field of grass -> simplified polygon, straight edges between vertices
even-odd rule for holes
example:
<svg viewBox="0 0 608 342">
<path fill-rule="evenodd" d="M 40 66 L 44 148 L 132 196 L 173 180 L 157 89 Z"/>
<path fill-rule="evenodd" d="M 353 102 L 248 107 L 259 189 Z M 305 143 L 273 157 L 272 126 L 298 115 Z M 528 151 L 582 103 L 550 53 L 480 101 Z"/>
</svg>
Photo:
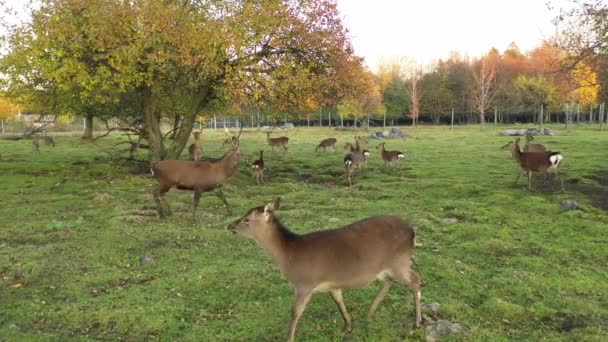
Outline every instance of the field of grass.
<svg viewBox="0 0 608 342">
<path fill-rule="evenodd" d="M 524 178 L 512 185 L 519 168 L 508 152 L 499 149 L 510 139 L 498 136 L 491 128 L 481 132 L 478 127 L 445 128 L 404 128 L 416 138 L 387 141 L 387 149 L 401 149 L 407 154 L 403 168 L 385 168 L 376 152 L 365 171 L 356 175 L 351 189 L 342 173 L 343 144 L 359 133 L 299 128 L 287 133 L 291 140 L 288 155 L 266 158 L 267 186 L 256 186 L 245 161 L 224 190 L 234 213 L 228 216 L 217 196 L 203 194 L 196 224 L 191 219 L 191 192 L 171 191 L 166 198 L 175 214 L 162 222 L 155 215 L 151 193 L 156 181 L 150 176 L 147 165 L 118 158 L 120 135 L 93 143 L 82 143 L 76 134 L 57 136 L 57 148 L 41 147 L 41 154 L 32 154 L 30 141 L 0 141 L 0 340 L 120 340 L 279 341 L 286 339 L 294 292 L 264 251 L 252 241 L 225 231 L 226 225 L 252 208 L 281 195 L 280 219 L 297 233 L 337 227 L 371 215 L 396 214 L 408 219 L 417 227 L 417 248 L 413 268 L 424 278 L 423 303 L 440 303 L 439 317 L 461 323 L 467 330 L 461 335 L 446 338 L 489 341 L 514 340 L 608 340 L 608 145 L 608 133 L 583 127 L 570 131 L 557 129 L 557 136 L 536 139 L 566 157 L 561 166 L 567 192 L 553 191 L 539 176 L 537 191 L 528 192 Z M 414 317 L 411 290 L 404 285 L 394 285 L 373 321 L 364 319 L 380 284 L 373 284 L 365 288 L 345 291 L 345 302 L 354 319 L 354 332 L 342 338 L 340 313 L 328 294 L 314 295 L 299 323 L 297 341 L 374 341 L 425 340 L 425 330 L 412 328 Z M 252 162 L 259 147 L 268 151 L 263 133 L 243 131 L 241 147 Z M 222 133 L 206 131 L 202 137 L 203 155 L 218 156 Z M 337 152 L 312 153 L 318 141 L 329 136 L 337 136 L 340 147 Z M 562 199 L 576 200 L 584 210 L 564 211 L 559 204 Z"/>
</svg>

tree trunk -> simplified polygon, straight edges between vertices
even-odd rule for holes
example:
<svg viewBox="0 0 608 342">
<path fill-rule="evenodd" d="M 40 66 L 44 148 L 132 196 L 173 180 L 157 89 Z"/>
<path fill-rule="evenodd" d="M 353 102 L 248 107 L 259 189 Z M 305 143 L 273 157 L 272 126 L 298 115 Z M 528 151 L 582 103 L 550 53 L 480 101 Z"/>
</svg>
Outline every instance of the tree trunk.
<svg viewBox="0 0 608 342">
<path fill-rule="evenodd" d="M 485 114 L 486 113 L 482 112 L 480 114 L 480 127 L 483 129 L 485 126 Z"/>
<path fill-rule="evenodd" d="M 149 160 L 151 164 L 156 162 L 162 160 L 163 153 L 162 148 L 163 150 L 162 134 L 160 128 L 160 121 L 156 114 L 156 108 L 152 90 L 149 86 L 142 89 L 143 99 L 143 106 L 146 128 L 148 135 L 147 139 L 150 147 L 149 152 Z"/>
<path fill-rule="evenodd" d="M 171 133 L 170 139 L 173 140 L 175 139 L 178 133 L 180 126 L 181 121 L 181 117 L 180 115 L 176 115 L 174 118 L 172 134 Z"/>
<path fill-rule="evenodd" d="M 84 133 L 82 137 L 82 139 L 87 140 L 92 140 L 93 138 L 93 114 L 89 113 L 85 115 L 85 122 Z"/>
</svg>

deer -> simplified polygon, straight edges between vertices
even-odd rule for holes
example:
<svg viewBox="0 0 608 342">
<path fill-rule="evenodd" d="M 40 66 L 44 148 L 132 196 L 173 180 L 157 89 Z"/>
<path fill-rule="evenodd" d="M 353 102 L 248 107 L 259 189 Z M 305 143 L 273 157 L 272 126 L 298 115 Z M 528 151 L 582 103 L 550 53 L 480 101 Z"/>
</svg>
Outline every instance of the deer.
<svg viewBox="0 0 608 342">
<path fill-rule="evenodd" d="M 192 133 L 195 141 L 188 148 L 189 153 L 191 160 L 200 160 L 202 152 L 202 149 L 200 143 L 200 136 L 202 132 L 203 131 L 195 131 Z"/>
<path fill-rule="evenodd" d="M 315 152 L 318 152 L 319 149 L 323 148 L 324 153 L 328 147 L 332 147 L 335 153 L 336 146 L 335 148 L 335 146 L 337 142 L 337 139 L 333 138 L 328 138 L 323 140 L 322 140 L 319 145 L 315 148 Z"/>
<path fill-rule="evenodd" d="M 558 171 L 558 167 L 565 157 L 559 152 L 553 152 L 549 151 L 545 152 L 521 152 L 519 144 L 520 139 L 519 137 L 512 140 L 501 148 L 506 150 L 510 149 L 513 157 L 520 163 L 521 170 L 514 182 L 514 186 L 516 184 L 523 173 L 527 173 L 528 179 L 528 189 L 532 191 L 531 178 L 532 172 L 539 172 L 546 176 L 551 174 L 556 174 L 559 176 L 561 187 L 561 191 L 564 191 L 563 181 L 561 175 Z"/>
<path fill-rule="evenodd" d="M 254 161 L 251 166 L 253 174 L 256 180 L 257 185 L 263 185 L 264 183 L 264 162 L 263 155 L 264 151 L 263 150 L 259 150 L 259 159 Z"/>
<path fill-rule="evenodd" d="M 365 150 L 362 151 L 358 142 L 356 142 L 356 147 L 351 144 L 353 143 L 347 142 L 345 145 L 345 149 L 349 149 L 351 151 L 346 154 L 343 160 L 345 168 L 345 172 L 348 178 L 349 184 L 352 188 L 352 177 L 354 173 L 357 169 L 362 169 L 366 161 Z"/>
<path fill-rule="evenodd" d="M 288 342 L 294 341 L 298 323 L 311 296 L 318 292 L 329 292 L 340 310 L 346 332 L 352 332 L 352 319 L 345 306 L 342 291 L 344 289 L 363 287 L 377 279 L 384 282 L 367 313 L 370 321 L 394 282 L 399 281 L 405 283 L 414 290 L 415 320 L 416 327 L 420 326 L 422 320 L 421 311 L 421 295 L 422 279 L 411 267 L 415 244 L 415 231 L 411 224 L 397 216 L 381 216 L 369 217 L 337 229 L 323 230 L 301 235 L 293 232 L 282 224 L 275 212 L 280 207 L 280 197 L 268 204 L 250 209 L 245 215 L 227 226 L 227 230 L 255 240 L 270 256 L 295 290 L 296 294 L 288 336 Z"/>
<path fill-rule="evenodd" d="M 385 166 L 389 165 L 392 166 L 394 161 L 395 162 L 400 162 L 402 158 L 403 159 L 405 155 L 400 151 L 390 151 L 385 149 L 385 143 L 382 143 L 377 146 L 378 151 L 381 155 L 383 160 L 384 160 Z"/>
<path fill-rule="evenodd" d="M 289 138 L 287 137 L 270 138 L 270 132 L 267 132 L 267 140 L 268 144 L 272 147 L 272 154 L 275 155 L 275 147 L 281 147 L 283 148 L 283 152 L 286 153 L 288 148 Z"/>
<path fill-rule="evenodd" d="M 32 147 L 34 152 L 40 153 L 40 149 L 39 151 L 40 146 L 39 142 L 37 138 L 34 138 L 32 141 Z"/>
<path fill-rule="evenodd" d="M 239 140 L 242 129 L 241 128 L 232 149 L 226 153 L 220 158 L 216 159 L 210 158 L 204 158 L 200 160 L 162 160 L 153 164 L 151 168 L 152 175 L 156 177 L 159 183 L 153 193 L 154 198 L 157 208 L 158 214 L 161 219 L 165 218 L 165 214 L 161 202 L 164 196 L 171 188 L 175 187 L 180 190 L 184 190 L 193 191 L 193 220 L 196 221 L 196 212 L 202 193 L 215 191 L 215 195 L 219 197 L 223 202 L 228 213 L 231 214 L 231 210 L 229 205 L 221 188 L 232 176 L 238 167 L 242 154 L 239 145 Z"/>
<path fill-rule="evenodd" d="M 531 143 L 531 141 L 535 140 L 534 136 L 529 132 L 526 132 L 525 136 L 526 142 L 524 146 L 524 152 L 546 152 L 544 145 L 535 143 Z"/>
</svg>

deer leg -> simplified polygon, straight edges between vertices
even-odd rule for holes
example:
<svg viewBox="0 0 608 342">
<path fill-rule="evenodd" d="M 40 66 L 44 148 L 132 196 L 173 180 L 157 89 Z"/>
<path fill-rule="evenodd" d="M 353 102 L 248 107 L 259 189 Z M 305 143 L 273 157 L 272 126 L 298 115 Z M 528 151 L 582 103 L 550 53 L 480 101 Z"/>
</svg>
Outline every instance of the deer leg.
<svg viewBox="0 0 608 342">
<path fill-rule="evenodd" d="M 231 210 L 229 205 L 222 190 L 220 189 L 218 189 L 215 194 L 222 200 L 225 205 L 226 209 L 228 214 L 231 214 Z"/>
<path fill-rule="evenodd" d="M 375 298 L 370 309 L 368 313 L 368 320 L 372 320 L 374 314 L 380 304 L 381 303 L 388 292 L 393 282 L 393 281 L 389 279 L 385 279 L 383 285 L 381 289 Z"/>
<path fill-rule="evenodd" d="M 399 268 L 400 272 L 396 272 L 395 276 L 406 283 L 415 291 L 414 297 L 415 311 L 416 311 L 415 322 L 416 327 L 420 327 L 422 319 L 421 306 L 421 287 L 422 281 L 419 275 L 415 272 L 410 269 L 409 261 L 405 268 Z"/>
<path fill-rule="evenodd" d="M 529 190 L 532 190 L 531 184 L 532 172 L 530 169 L 528 172 L 528 186 Z"/>
<path fill-rule="evenodd" d="M 517 183 L 522 174 L 522 171 L 520 171 L 517 176 L 514 182 L 513 181 L 513 185 L 514 187 Z"/>
<path fill-rule="evenodd" d="M 296 297 L 296 301 L 293 307 L 292 314 L 292 318 L 290 326 L 289 333 L 288 342 L 293 342 L 295 337 L 296 328 L 299 320 L 312 294 L 312 292 L 297 291 Z"/>
<path fill-rule="evenodd" d="M 564 188 L 562 176 L 560 172 L 556 170 L 556 172 L 559 178 L 561 186 L 561 191 L 564 192 L 565 192 L 565 189 Z"/>
<path fill-rule="evenodd" d="M 264 185 L 264 172 L 262 169 L 260 172 L 260 179 L 261 185 Z"/>
<path fill-rule="evenodd" d="M 196 191 L 195 189 L 193 197 L 193 221 L 196 222 L 196 211 L 200 201 L 201 193 L 200 191 Z"/>
<path fill-rule="evenodd" d="M 169 191 L 171 187 L 166 186 L 162 184 L 159 184 L 155 189 L 153 192 L 153 197 L 155 201 L 157 207 L 157 211 L 160 219 L 164 219 L 166 216 L 170 216 L 171 212 L 169 207 L 167 203 L 167 215 L 165 215 L 165 213 L 162 202 L 165 202 L 164 197 L 164 196 L 168 190 Z"/>
<path fill-rule="evenodd" d="M 351 318 L 344 304 L 342 291 L 339 289 L 331 291 L 331 295 L 334 301 L 338 306 L 342 315 L 342 317 L 344 321 L 344 330 L 348 333 L 352 331 L 352 323 Z"/>
</svg>

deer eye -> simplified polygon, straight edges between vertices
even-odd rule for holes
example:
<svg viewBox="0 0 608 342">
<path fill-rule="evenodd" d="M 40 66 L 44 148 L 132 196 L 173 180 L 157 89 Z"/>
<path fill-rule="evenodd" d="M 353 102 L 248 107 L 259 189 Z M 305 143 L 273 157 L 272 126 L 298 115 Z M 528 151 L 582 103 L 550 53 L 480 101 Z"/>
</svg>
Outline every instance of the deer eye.
<svg viewBox="0 0 608 342">
<path fill-rule="evenodd" d="M 249 221 L 249 218 L 245 218 L 244 221 L 245 223 L 249 223 L 250 219 Z"/>
</svg>

